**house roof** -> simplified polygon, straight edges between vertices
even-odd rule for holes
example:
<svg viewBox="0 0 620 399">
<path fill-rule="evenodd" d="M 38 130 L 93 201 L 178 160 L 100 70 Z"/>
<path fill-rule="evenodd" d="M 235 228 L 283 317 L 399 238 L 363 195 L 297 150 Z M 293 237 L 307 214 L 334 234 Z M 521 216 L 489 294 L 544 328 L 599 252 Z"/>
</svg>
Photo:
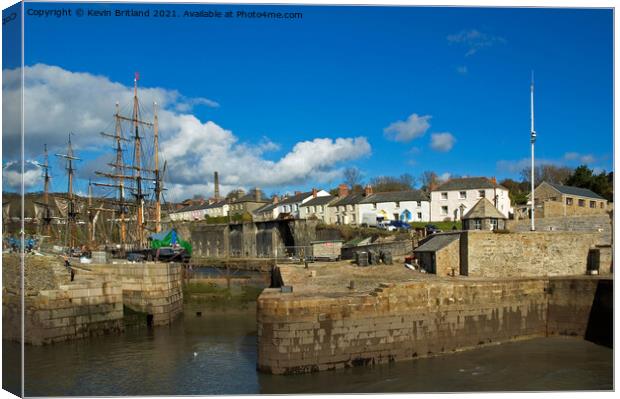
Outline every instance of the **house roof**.
<svg viewBox="0 0 620 399">
<path fill-rule="evenodd" d="M 337 200 L 329 205 L 331 207 L 349 205 L 357 204 L 366 197 L 361 193 L 353 193 L 355 194 L 350 194 L 338 200 Z"/>
<path fill-rule="evenodd" d="M 425 193 L 420 190 L 409 190 L 407 191 L 384 192 L 376 193 L 372 194 L 362 199 L 359 203 L 365 204 L 366 203 L 382 203 L 386 202 L 409 201 L 429 201 L 428 197 Z"/>
<path fill-rule="evenodd" d="M 432 191 L 448 191 L 459 190 L 476 189 L 499 188 L 506 189 L 506 188 L 492 181 L 488 178 L 484 177 L 469 177 L 465 178 L 457 178 L 451 179 L 445 182 Z"/>
<path fill-rule="evenodd" d="M 206 207 L 208 208 L 206 209 L 211 209 L 221 207 L 227 204 L 229 202 L 225 199 L 217 202 L 215 202 Z"/>
<path fill-rule="evenodd" d="M 207 203 L 203 204 L 195 205 L 189 205 L 177 210 L 169 213 L 180 213 L 198 210 L 207 209 L 210 205 Z"/>
<path fill-rule="evenodd" d="M 588 189 L 562 185 L 545 182 L 543 182 L 548 184 L 561 193 L 567 195 L 572 195 L 582 197 L 592 198 L 602 200 L 606 200 L 599 195 Z"/>
<path fill-rule="evenodd" d="M 307 202 L 302 205 L 303 206 L 310 206 L 325 205 L 336 199 L 337 197 L 330 195 L 326 196 L 323 196 L 314 198 Z"/>
<path fill-rule="evenodd" d="M 283 199 L 280 203 L 281 204 L 292 204 L 301 202 L 306 198 L 310 196 L 312 196 L 312 192 L 302 192 L 304 193 L 299 193 L 289 197 Z"/>
<path fill-rule="evenodd" d="M 506 219 L 506 217 L 500 213 L 494 205 L 486 198 L 481 198 L 463 217 L 463 219 L 493 218 L 502 219 Z"/>
<path fill-rule="evenodd" d="M 256 214 L 264 212 L 272 211 L 280 204 L 276 203 L 269 203 L 253 211 Z"/>
<path fill-rule="evenodd" d="M 435 252 L 445 247 L 451 243 L 459 239 L 460 234 L 446 233 L 448 234 L 437 233 L 431 238 L 423 244 L 414 250 L 414 252 Z"/>
</svg>

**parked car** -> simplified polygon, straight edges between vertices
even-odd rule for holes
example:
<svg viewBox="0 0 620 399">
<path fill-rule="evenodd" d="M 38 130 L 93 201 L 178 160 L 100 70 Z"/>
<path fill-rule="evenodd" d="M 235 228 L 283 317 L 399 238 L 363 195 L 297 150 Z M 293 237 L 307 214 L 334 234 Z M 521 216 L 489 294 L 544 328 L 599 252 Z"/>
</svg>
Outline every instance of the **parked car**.
<svg viewBox="0 0 620 399">
<path fill-rule="evenodd" d="M 401 229 L 406 230 L 411 229 L 411 225 L 403 221 L 391 221 L 390 224 L 394 229 Z"/>
<path fill-rule="evenodd" d="M 426 231 L 427 234 L 431 234 L 440 233 L 443 231 L 436 227 L 436 225 L 431 224 L 427 224 L 425 227 Z"/>
</svg>

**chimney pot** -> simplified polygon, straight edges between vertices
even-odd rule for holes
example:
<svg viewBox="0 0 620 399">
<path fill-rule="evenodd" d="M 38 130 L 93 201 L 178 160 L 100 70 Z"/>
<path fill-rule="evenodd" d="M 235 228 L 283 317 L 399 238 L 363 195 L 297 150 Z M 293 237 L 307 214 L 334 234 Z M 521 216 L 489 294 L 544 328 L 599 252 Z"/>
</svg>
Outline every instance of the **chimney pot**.
<svg viewBox="0 0 620 399">
<path fill-rule="evenodd" d="M 342 197 L 346 197 L 349 193 L 349 190 L 347 185 L 343 183 L 338 186 L 338 196 L 342 198 Z"/>
<path fill-rule="evenodd" d="M 368 196 L 373 194 L 373 190 L 371 186 L 369 185 L 368 184 L 365 188 L 364 192 L 364 196 Z"/>
<path fill-rule="evenodd" d="M 312 189 L 312 194 L 313 198 L 316 198 L 317 196 L 318 190 L 315 188 Z"/>
</svg>

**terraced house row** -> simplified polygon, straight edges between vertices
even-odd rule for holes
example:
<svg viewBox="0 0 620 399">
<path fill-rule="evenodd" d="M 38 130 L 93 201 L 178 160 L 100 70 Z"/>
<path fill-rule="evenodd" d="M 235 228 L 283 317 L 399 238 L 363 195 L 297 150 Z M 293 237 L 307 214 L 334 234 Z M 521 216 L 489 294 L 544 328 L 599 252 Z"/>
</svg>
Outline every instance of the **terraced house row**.
<svg viewBox="0 0 620 399">
<path fill-rule="evenodd" d="M 372 225 L 382 221 L 427 222 L 471 220 L 480 209 L 487 209 L 486 213 L 493 214 L 495 219 L 507 219 L 515 216 L 515 210 L 511 203 L 508 189 L 497 183 L 495 178 L 477 177 L 451 179 L 437 186 L 432 186 L 429 193 L 419 190 L 384 192 L 374 192 L 372 186 L 366 186 L 363 192 L 351 192 L 346 184 L 340 184 L 335 196 L 324 190 L 315 189 L 307 192 L 296 192 L 292 195 L 267 197 L 259 188 L 253 189 L 247 194 L 222 200 L 217 198 L 198 204 L 190 204 L 170 213 L 170 219 L 174 221 L 188 221 L 203 220 L 207 217 L 250 215 L 254 221 L 264 221 L 280 219 L 317 219 L 327 224 Z M 535 195 L 536 213 L 549 212 L 563 203 L 562 209 L 554 212 L 575 215 L 607 212 L 607 202 L 598 195 L 589 190 L 551 184 L 544 182 L 536 190 Z M 579 200 L 574 202 L 575 206 L 570 206 L 570 212 L 566 211 L 568 204 L 574 205 L 564 193 L 578 194 Z M 496 228 L 498 223 L 493 223 L 489 225 Z M 579 204 L 584 205 L 581 210 Z"/>
</svg>

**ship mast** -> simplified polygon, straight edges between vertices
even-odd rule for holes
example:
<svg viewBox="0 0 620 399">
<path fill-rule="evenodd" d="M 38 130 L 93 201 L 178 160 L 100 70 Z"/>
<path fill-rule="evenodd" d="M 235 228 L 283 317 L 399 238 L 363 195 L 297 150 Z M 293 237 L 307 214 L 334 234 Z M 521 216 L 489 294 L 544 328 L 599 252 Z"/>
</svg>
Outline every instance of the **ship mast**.
<svg viewBox="0 0 620 399">
<path fill-rule="evenodd" d="M 136 190 L 135 194 L 136 204 L 136 239 L 139 245 L 142 246 L 144 239 L 143 235 L 144 223 L 144 196 L 142 190 L 141 161 L 141 139 L 139 133 L 139 119 L 138 121 L 139 106 L 137 90 L 139 76 L 136 72 L 134 80 L 134 96 L 132 120 L 134 129 L 134 150 L 133 167 L 132 172 L 136 181 Z"/>
<path fill-rule="evenodd" d="M 155 232 L 158 233 L 161 231 L 161 192 L 163 188 L 162 185 L 162 180 L 160 179 L 158 145 L 158 125 L 157 104 L 158 103 L 154 102 L 154 163 L 155 190 Z"/>
<path fill-rule="evenodd" d="M 44 170 L 44 193 L 45 215 L 43 219 L 45 226 L 45 234 L 49 236 L 50 234 L 50 228 L 51 218 L 49 198 L 49 187 L 51 178 L 49 174 L 49 160 L 47 148 L 47 144 L 44 144 L 44 155 L 45 163 L 41 166 Z"/>
<path fill-rule="evenodd" d="M 67 201 L 66 234 L 65 232 L 65 245 L 69 245 L 69 248 L 73 248 L 75 244 L 75 236 L 74 232 L 77 213 L 73 198 L 73 178 L 75 171 L 73 167 L 73 161 L 81 160 L 74 156 L 71 141 L 71 134 L 70 132 L 68 143 L 67 154 L 57 154 L 55 155 L 61 158 L 66 159 L 67 163 L 66 169 L 68 178 Z"/>
</svg>

